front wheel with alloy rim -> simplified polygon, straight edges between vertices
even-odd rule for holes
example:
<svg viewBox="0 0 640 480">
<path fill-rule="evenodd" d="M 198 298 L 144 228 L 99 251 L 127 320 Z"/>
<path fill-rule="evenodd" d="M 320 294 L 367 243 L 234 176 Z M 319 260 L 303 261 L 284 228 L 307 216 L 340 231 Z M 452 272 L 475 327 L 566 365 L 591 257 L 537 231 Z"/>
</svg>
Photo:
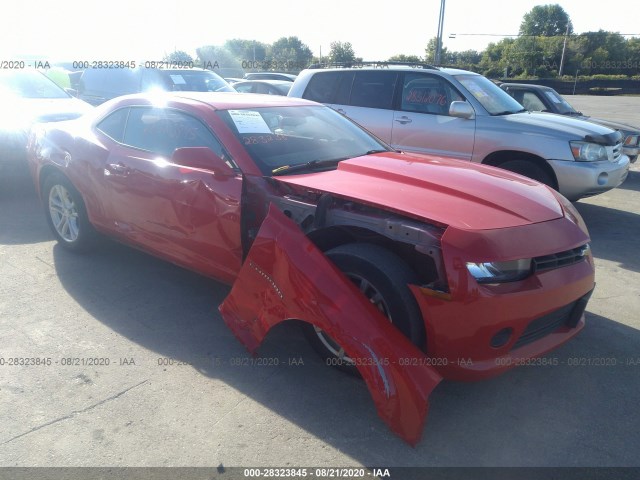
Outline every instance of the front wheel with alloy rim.
<svg viewBox="0 0 640 480">
<path fill-rule="evenodd" d="M 67 178 L 60 174 L 55 173 L 47 177 L 43 186 L 43 195 L 45 214 L 50 227 L 59 243 L 64 247 L 73 251 L 83 251 L 89 248 L 95 239 L 95 231 L 89 222 L 83 200 L 80 194 Z"/>
<path fill-rule="evenodd" d="M 425 331 L 422 316 L 416 301 L 407 285 L 418 283 L 417 276 L 401 258 L 381 246 L 363 243 L 350 243 L 328 250 L 325 254 L 358 288 L 375 307 L 416 346 L 422 349 L 425 344 Z M 303 326 L 306 337 L 318 354 L 330 365 L 354 375 L 359 375 L 354 360 L 347 355 L 342 347 L 323 330 L 306 322 Z"/>
</svg>

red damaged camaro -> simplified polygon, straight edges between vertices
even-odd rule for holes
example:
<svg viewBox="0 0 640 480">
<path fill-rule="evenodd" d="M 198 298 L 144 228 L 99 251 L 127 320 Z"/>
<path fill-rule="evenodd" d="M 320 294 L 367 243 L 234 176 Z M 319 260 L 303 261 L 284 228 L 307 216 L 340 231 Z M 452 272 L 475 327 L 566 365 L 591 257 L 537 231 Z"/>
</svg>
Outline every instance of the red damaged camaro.
<svg viewBox="0 0 640 480">
<path fill-rule="evenodd" d="M 364 378 L 380 415 L 391 429 L 412 445 L 419 441 L 427 413 L 429 394 L 442 379 L 473 380 L 495 375 L 526 359 L 546 354 L 582 330 L 586 304 L 594 285 L 594 269 L 586 226 L 572 204 L 545 185 L 500 169 L 438 157 L 398 153 L 332 109 L 301 99 L 236 94 L 185 93 L 125 96 L 106 103 L 78 120 L 40 126 L 32 132 L 29 148 L 30 167 L 43 202 L 46 217 L 59 243 L 70 250 L 85 250 L 100 232 L 233 286 L 219 309 L 225 323 L 253 354 L 271 327 L 285 320 L 300 319 L 313 346 L 332 364 L 358 372 Z"/>
</svg>

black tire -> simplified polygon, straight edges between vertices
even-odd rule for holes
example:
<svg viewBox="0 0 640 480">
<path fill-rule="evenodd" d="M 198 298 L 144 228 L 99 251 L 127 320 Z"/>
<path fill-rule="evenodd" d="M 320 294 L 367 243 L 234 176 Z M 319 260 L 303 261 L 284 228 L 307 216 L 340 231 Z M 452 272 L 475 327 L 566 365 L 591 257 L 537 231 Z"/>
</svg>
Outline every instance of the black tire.
<svg viewBox="0 0 640 480">
<path fill-rule="evenodd" d="M 545 169 L 533 161 L 525 160 L 510 160 L 500 164 L 499 167 L 530 178 L 557 190 L 557 185 L 552 175 L 548 173 Z"/>
<path fill-rule="evenodd" d="M 362 290 L 365 294 L 382 312 L 413 344 L 422 349 L 425 344 L 425 331 L 421 311 L 407 284 L 417 283 L 417 276 L 401 258 L 384 248 L 373 244 L 351 243 L 339 246 L 326 252 L 326 256 Z M 327 364 L 354 375 L 360 375 L 352 360 L 346 355 L 339 345 L 324 332 L 311 324 L 303 323 L 303 329 L 306 337 L 314 349 Z"/>
<path fill-rule="evenodd" d="M 42 195 L 46 219 L 59 244 L 68 250 L 77 252 L 86 251 L 94 245 L 97 235 L 87 216 L 85 205 L 79 192 L 66 177 L 58 173 L 53 173 L 46 178 L 42 190 Z"/>
</svg>

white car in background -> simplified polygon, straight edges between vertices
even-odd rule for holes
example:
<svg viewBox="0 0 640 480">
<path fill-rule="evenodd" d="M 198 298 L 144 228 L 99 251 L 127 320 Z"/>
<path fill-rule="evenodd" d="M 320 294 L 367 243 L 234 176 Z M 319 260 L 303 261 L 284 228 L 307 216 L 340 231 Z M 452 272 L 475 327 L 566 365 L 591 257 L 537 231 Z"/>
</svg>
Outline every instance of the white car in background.
<svg viewBox="0 0 640 480">
<path fill-rule="evenodd" d="M 74 119 L 93 109 L 91 105 L 71 96 L 44 74 L 34 69 L 0 69 L 0 172 L 11 170 L 26 170 L 26 151 L 28 134 L 33 124 L 39 122 L 53 122 Z"/>
</svg>

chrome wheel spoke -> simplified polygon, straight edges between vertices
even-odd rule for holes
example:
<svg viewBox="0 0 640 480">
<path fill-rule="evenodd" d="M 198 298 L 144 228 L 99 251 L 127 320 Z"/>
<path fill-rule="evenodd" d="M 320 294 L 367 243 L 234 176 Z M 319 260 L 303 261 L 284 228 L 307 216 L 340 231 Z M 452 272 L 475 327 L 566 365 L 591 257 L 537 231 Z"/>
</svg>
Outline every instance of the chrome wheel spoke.
<svg viewBox="0 0 640 480">
<path fill-rule="evenodd" d="M 69 240 L 73 240 L 77 239 L 79 232 L 79 231 L 77 223 L 77 217 L 74 215 L 68 219 L 68 228 L 70 236 Z"/>
<path fill-rule="evenodd" d="M 49 212 L 52 223 L 56 231 L 65 241 L 70 242 L 76 241 L 79 235 L 78 214 L 73 198 L 68 190 L 63 185 L 55 185 L 50 189 L 49 200 Z"/>
<path fill-rule="evenodd" d="M 377 309 L 393 323 L 390 317 L 387 305 L 381 292 L 371 283 L 366 279 L 358 275 L 347 273 L 346 274 L 354 284 Z M 339 360 L 347 364 L 355 365 L 355 363 L 346 353 L 344 349 L 320 328 L 313 326 L 318 337 L 326 349 Z"/>
<path fill-rule="evenodd" d="M 59 230 L 59 232 L 61 235 L 65 240 L 69 240 L 69 221 L 68 217 L 64 216 L 63 219 L 62 224 Z"/>
<path fill-rule="evenodd" d="M 63 226 L 66 220 L 66 218 L 64 215 L 60 215 L 59 218 L 55 219 L 55 227 L 58 232 L 62 234 L 63 228 Z"/>
<path fill-rule="evenodd" d="M 64 214 L 64 210 L 61 206 L 50 204 L 50 212 L 53 214 L 60 215 L 60 216 Z"/>
</svg>

